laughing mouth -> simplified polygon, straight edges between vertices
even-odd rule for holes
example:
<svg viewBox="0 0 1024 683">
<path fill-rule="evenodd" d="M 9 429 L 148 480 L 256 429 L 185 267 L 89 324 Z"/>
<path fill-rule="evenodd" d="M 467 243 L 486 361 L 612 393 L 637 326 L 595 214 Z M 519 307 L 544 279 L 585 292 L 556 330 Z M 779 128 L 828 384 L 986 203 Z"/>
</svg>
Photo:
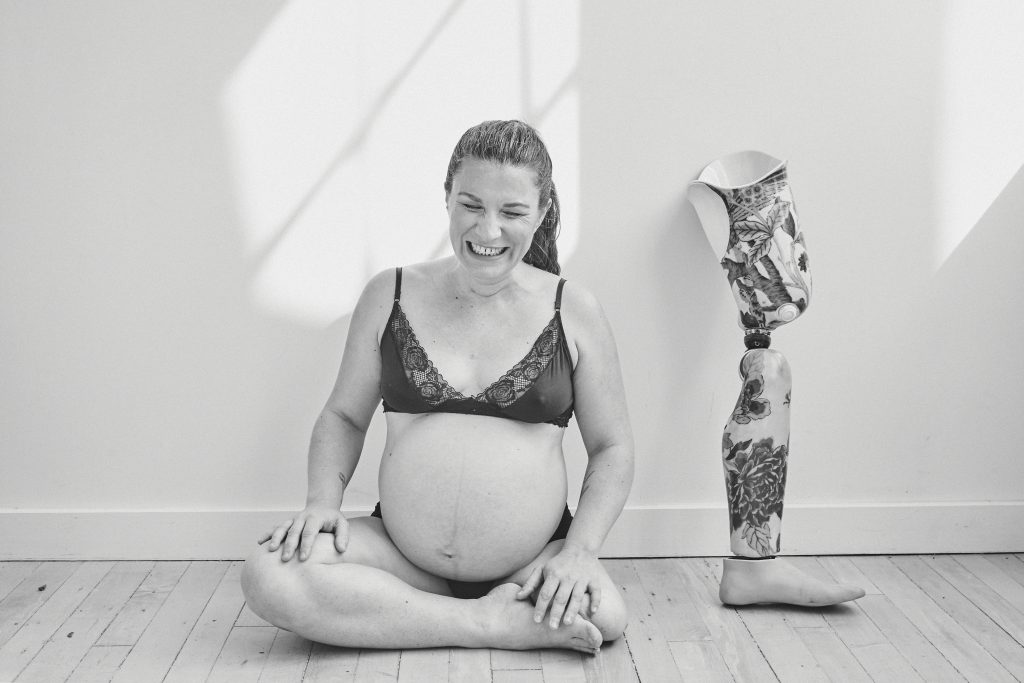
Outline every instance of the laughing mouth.
<svg viewBox="0 0 1024 683">
<path fill-rule="evenodd" d="M 509 247 L 484 247 L 468 241 L 466 243 L 472 253 L 481 256 L 497 256 L 503 254 Z"/>
</svg>

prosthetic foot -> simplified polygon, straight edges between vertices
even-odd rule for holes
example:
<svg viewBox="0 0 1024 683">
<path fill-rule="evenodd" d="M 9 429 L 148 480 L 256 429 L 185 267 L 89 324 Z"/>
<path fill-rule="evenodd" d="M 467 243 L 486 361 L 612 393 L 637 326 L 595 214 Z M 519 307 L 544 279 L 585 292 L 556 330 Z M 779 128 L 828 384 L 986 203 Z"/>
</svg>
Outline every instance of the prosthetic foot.
<svg viewBox="0 0 1024 683">
<path fill-rule="evenodd" d="M 804 573 L 781 558 L 753 560 L 738 558 L 724 558 L 719 594 L 720 600 L 727 605 L 745 605 L 763 603 L 777 603 L 813 607 L 833 605 L 863 597 L 864 592 L 861 588 L 848 585 L 822 582 Z"/>
<path fill-rule="evenodd" d="M 719 595 L 723 603 L 737 605 L 768 602 L 812 606 L 831 605 L 863 596 L 861 588 L 820 582 L 774 556 L 781 550 L 781 525 L 789 449 L 791 380 L 789 365 L 782 354 L 770 348 L 772 331 L 800 316 L 809 305 L 812 284 L 807 255 L 787 179 L 785 162 L 760 152 L 739 152 L 711 163 L 690 186 L 688 196 L 716 253 L 724 254 L 721 261 L 740 312 L 739 321 L 747 350 L 740 363 L 742 391 L 723 433 L 722 454 L 730 516 L 730 547 L 736 557 L 725 559 Z"/>
</svg>

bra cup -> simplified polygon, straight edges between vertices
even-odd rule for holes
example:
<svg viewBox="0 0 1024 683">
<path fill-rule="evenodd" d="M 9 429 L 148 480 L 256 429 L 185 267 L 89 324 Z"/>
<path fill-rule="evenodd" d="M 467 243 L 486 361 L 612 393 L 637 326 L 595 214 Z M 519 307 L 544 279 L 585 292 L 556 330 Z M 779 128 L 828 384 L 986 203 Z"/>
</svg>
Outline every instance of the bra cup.
<svg viewBox="0 0 1024 683">
<path fill-rule="evenodd" d="M 533 385 L 513 403 L 502 410 L 502 414 L 510 418 L 526 422 L 547 422 L 557 418 L 573 406 L 573 395 L 571 382 L 560 381 L 561 369 L 564 364 L 563 355 L 560 353 L 555 355 Z"/>
<path fill-rule="evenodd" d="M 513 403 L 505 408 L 503 413 L 510 418 L 529 422 L 545 422 L 556 418 L 572 407 L 574 400 L 571 378 L 572 367 L 566 368 L 568 355 L 564 337 L 560 336 L 559 344 L 561 348 L 552 357 L 533 385 Z M 564 375 L 569 375 L 569 382 L 562 379 Z"/>
<path fill-rule="evenodd" d="M 426 405 L 409 380 L 405 372 L 401 354 L 390 331 L 391 319 L 387 328 L 380 341 L 380 350 L 382 362 L 380 385 L 380 392 L 384 406 L 384 410 L 388 412 L 415 413 L 428 412 L 422 409 Z"/>
<path fill-rule="evenodd" d="M 506 418 L 529 423 L 551 423 L 565 428 L 572 413 L 574 398 L 572 380 L 573 368 L 560 317 L 556 312 L 557 347 L 536 379 L 513 402 L 502 405 L 476 397 L 465 397 L 447 385 L 439 375 L 435 376 L 445 388 L 433 401 L 428 401 L 414 379 L 407 374 L 403 357 L 393 330 L 402 323 L 408 324 L 396 301 L 379 345 L 382 363 L 380 385 L 384 411 L 412 414 L 420 414 L 433 412 L 482 415 Z"/>
</svg>

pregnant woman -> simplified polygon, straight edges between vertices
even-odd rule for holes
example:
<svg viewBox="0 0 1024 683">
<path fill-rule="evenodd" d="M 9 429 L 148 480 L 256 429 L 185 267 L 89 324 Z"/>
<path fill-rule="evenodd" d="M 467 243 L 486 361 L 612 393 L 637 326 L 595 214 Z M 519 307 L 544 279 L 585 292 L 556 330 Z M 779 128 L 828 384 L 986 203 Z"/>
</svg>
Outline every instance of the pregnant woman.
<svg viewBox="0 0 1024 683">
<path fill-rule="evenodd" d="M 369 281 L 354 311 L 337 381 L 310 439 L 306 509 L 263 536 L 263 546 L 246 562 L 242 586 L 251 609 L 269 622 L 321 643 L 364 648 L 405 648 L 450 646 L 507 648 L 563 647 L 589 653 L 622 634 L 627 618 L 623 600 L 596 556 L 625 502 L 633 477 L 633 446 L 615 344 L 602 308 L 584 288 L 560 278 L 555 241 L 560 216 L 550 157 L 536 130 L 519 121 L 488 121 L 466 131 L 453 152 L 444 185 L 453 256 L 382 272 Z M 346 486 L 357 464 L 371 416 L 382 401 L 388 432 L 379 472 L 380 502 L 371 516 L 347 519 L 339 513 Z M 569 513 L 562 441 L 565 427 L 575 414 L 589 458 L 575 518 Z"/>
</svg>

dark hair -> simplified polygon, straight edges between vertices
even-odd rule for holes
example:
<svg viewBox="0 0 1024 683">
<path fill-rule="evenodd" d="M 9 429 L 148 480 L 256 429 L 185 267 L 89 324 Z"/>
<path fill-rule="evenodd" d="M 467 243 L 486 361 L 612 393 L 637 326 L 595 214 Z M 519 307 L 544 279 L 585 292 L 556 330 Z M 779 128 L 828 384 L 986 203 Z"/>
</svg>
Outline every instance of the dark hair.
<svg viewBox="0 0 1024 683">
<path fill-rule="evenodd" d="M 560 274 L 556 241 L 560 224 L 559 202 L 552 178 L 552 163 L 547 150 L 539 134 L 532 126 L 517 120 L 503 121 L 495 120 L 481 123 L 467 130 L 454 148 L 449 164 L 444 185 L 445 193 L 450 193 L 454 177 L 465 158 L 475 158 L 492 162 L 530 168 L 536 172 L 541 208 L 550 200 L 550 205 L 544 218 L 534 235 L 532 245 L 522 260 L 528 264 L 555 274 Z"/>
</svg>

